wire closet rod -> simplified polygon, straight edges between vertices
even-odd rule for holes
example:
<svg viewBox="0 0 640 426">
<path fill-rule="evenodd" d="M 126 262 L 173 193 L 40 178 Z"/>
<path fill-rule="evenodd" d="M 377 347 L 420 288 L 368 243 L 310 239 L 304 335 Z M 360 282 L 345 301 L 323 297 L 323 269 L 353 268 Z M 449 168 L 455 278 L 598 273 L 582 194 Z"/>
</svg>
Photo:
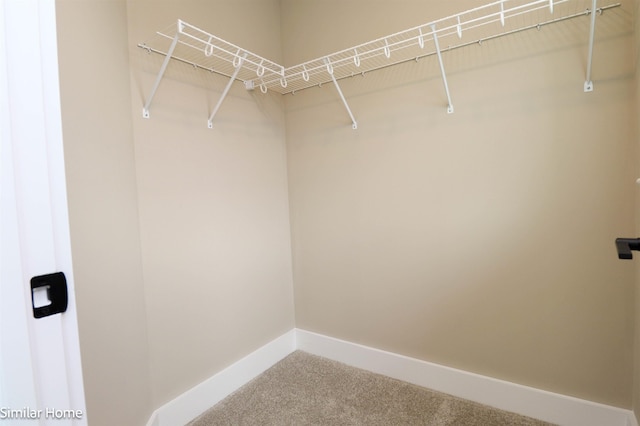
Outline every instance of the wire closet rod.
<svg viewBox="0 0 640 426">
<path fill-rule="evenodd" d="M 315 86 L 320 82 L 325 83 L 331 81 L 325 70 L 325 59 L 329 59 L 336 70 L 350 63 L 360 69 L 352 74 L 380 69 L 415 59 L 429 56 L 434 53 L 399 56 L 399 60 L 385 60 L 384 64 L 369 63 L 361 69 L 359 64 L 382 54 L 388 59 L 395 50 L 408 49 L 414 46 L 424 48 L 425 41 L 432 40 L 432 36 L 437 33 L 439 38 L 456 34 L 462 39 L 462 33 L 486 25 L 499 21 L 503 26 L 506 20 L 549 8 L 551 12 L 571 0 L 533 0 L 526 3 L 520 3 L 516 0 L 499 0 L 415 27 L 389 35 L 286 68 L 204 31 L 183 21 L 179 21 L 175 34 L 179 35 L 179 46 L 172 58 L 204 70 L 231 77 L 234 70 L 229 65 L 240 60 L 244 53 L 249 54 L 244 59 L 243 71 L 238 76 L 238 80 L 242 81 L 250 88 L 272 89 L 284 94 Z M 445 51 L 498 37 L 568 19 L 589 14 L 590 8 L 585 11 L 512 30 L 443 49 Z M 167 55 L 167 52 L 143 43 L 137 46 L 151 52 Z M 174 34 L 158 32 L 160 36 L 170 40 L 174 39 Z M 352 72 L 336 74 L 337 80 L 350 76 Z M 602 7 L 596 10 L 602 11 L 618 5 Z M 439 27 L 435 30 L 429 29 L 434 23 Z M 484 12 L 481 16 L 472 15 L 479 11 Z M 295 81 L 287 90 L 287 83 Z M 309 75 L 317 77 L 309 79 Z"/>
<path fill-rule="evenodd" d="M 330 58 L 334 66 L 342 66 L 354 62 L 358 68 L 362 59 L 369 59 L 383 54 L 387 59 L 391 57 L 391 53 L 414 45 L 424 48 L 425 41 L 430 35 L 435 44 L 437 37 L 445 37 L 456 33 L 460 39 L 463 33 L 498 21 L 504 26 L 507 19 L 548 8 L 552 14 L 555 6 L 571 1 L 568 0 L 546 0 L 534 0 L 506 8 L 504 6 L 514 0 L 499 0 L 424 24 L 391 34 L 327 55 L 325 58 Z M 322 72 L 324 64 L 317 58 L 298 65 L 290 66 L 284 70 L 288 79 L 301 77 L 306 81 L 305 74 Z M 499 6 L 495 11 L 489 11 L 482 15 L 469 18 L 462 18 L 477 12 L 493 9 Z"/>
<path fill-rule="evenodd" d="M 216 70 L 213 68 L 204 66 L 198 63 L 185 59 L 175 56 L 171 58 L 177 61 L 194 67 L 194 68 L 203 70 L 223 76 L 228 77 L 228 75 Z M 149 46 L 144 43 L 140 43 L 136 46 L 145 50 L 149 53 L 157 54 L 162 56 L 166 56 L 166 52 L 160 50 Z M 241 81 L 237 77 L 235 81 Z"/>
<path fill-rule="evenodd" d="M 442 53 L 477 44 L 480 45 L 484 42 L 535 29 L 539 30 L 545 26 L 556 23 L 590 15 L 592 10 L 586 9 L 585 11 L 549 20 L 493 35 L 484 37 L 452 46 L 450 45 L 442 49 Z M 402 64 L 415 61 L 432 56 L 437 55 L 437 51 L 433 51 L 410 58 L 400 60 L 390 63 L 370 68 L 368 70 L 335 78 L 338 82 L 339 81 L 359 76 L 363 76 L 368 73 L 381 70 Z M 295 90 L 283 91 L 282 94 L 289 94 L 294 95 L 298 92 L 317 87 L 320 87 L 325 84 L 332 82 L 331 78 L 311 86 L 305 87 Z M 601 14 L 607 10 L 620 7 L 622 3 L 615 3 L 613 4 L 597 8 L 595 12 Z"/>
<path fill-rule="evenodd" d="M 161 42 L 171 44 L 166 47 L 137 44 L 141 49 L 166 56 L 164 62 L 143 108 L 143 117 L 149 118 L 149 108 L 170 59 L 229 78 L 228 83 L 209 118 L 208 125 L 212 129 L 214 117 L 234 81 L 242 81 L 247 90 L 260 89 L 263 94 L 270 90 L 283 94 L 294 94 L 299 91 L 333 82 L 350 116 L 353 128 L 357 130 L 357 123 L 337 81 L 427 57 L 437 54 L 448 102 L 447 112 L 451 114 L 454 110 L 449 90 L 441 53 L 521 32 L 580 17 L 591 15 L 587 80 L 584 92 L 594 90 L 590 75 L 596 14 L 622 5 L 618 3 L 597 7 L 598 0 L 592 0 L 586 10 L 570 10 L 569 5 L 582 3 L 577 0 L 498 0 L 481 6 L 323 56 L 287 68 L 202 30 L 181 20 L 174 25 L 157 33 Z M 472 41 L 463 41 L 463 34 L 468 34 Z M 542 14 L 556 15 L 547 19 Z M 427 41 L 431 47 L 425 51 Z M 522 22 L 526 15 L 529 22 Z"/>
<path fill-rule="evenodd" d="M 286 86 L 279 87 L 280 76 L 251 77 L 252 85 L 270 88 L 281 93 L 287 93 L 329 81 L 325 72 L 325 59 L 329 59 L 337 73 L 336 79 L 380 67 L 382 61 L 386 65 L 392 64 L 391 56 L 400 57 L 398 63 L 408 59 L 413 59 L 420 54 L 412 52 L 418 48 L 423 49 L 428 41 L 435 41 L 436 36 L 440 39 L 451 36 L 462 39 L 464 33 L 499 22 L 504 27 L 505 21 L 546 10 L 552 14 L 573 0 L 499 0 L 418 26 L 348 48 L 284 69 L 284 79 L 291 83 L 289 89 L 283 90 Z M 402 51 L 399 55 L 393 52 Z M 362 61 L 363 67 L 359 68 Z"/>
</svg>

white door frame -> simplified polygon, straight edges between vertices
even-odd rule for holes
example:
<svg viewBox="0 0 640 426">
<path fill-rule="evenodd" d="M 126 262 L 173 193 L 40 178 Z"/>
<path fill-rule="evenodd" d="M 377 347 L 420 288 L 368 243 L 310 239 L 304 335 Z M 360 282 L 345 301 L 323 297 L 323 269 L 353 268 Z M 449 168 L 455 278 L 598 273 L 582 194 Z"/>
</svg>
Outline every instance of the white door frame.
<svg viewBox="0 0 640 426">
<path fill-rule="evenodd" d="M 59 90 L 55 8 L 55 0 L 0 0 L 0 204 L 1 208 L 0 237 L 0 420 L 14 419 L 11 424 L 78 426 L 87 424 L 80 355 L 67 205 Z M 31 277 L 61 271 L 66 275 L 69 298 L 67 312 L 35 320 L 32 313 L 30 281 Z"/>
</svg>

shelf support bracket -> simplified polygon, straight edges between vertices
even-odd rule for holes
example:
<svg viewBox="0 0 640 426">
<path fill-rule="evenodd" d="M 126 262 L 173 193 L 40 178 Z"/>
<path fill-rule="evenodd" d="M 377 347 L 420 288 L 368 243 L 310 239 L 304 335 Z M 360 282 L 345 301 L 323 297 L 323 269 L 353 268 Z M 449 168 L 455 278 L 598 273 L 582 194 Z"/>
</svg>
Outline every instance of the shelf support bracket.
<svg viewBox="0 0 640 426">
<path fill-rule="evenodd" d="M 223 101 L 227 95 L 240 70 L 241 70 L 244 59 L 248 56 L 246 51 L 242 56 L 237 58 L 239 59 L 234 71 L 229 81 L 223 91 L 213 111 L 208 119 L 208 128 L 213 128 L 213 118 L 217 113 Z"/>
<path fill-rule="evenodd" d="M 589 45 L 588 50 L 587 68 L 586 79 L 584 85 L 584 92 L 593 92 L 593 83 L 591 77 L 592 70 L 593 48 L 594 42 L 595 28 L 597 0 L 593 0 L 592 3 L 590 25 Z"/>
<path fill-rule="evenodd" d="M 182 22 L 178 20 L 178 28 L 168 51 L 152 89 L 150 95 L 143 108 L 143 118 L 150 118 L 149 109 L 152 101 L 159 86 L 178 41 L 179 35 L 182 30 Z"/>
<path fill-rule="evenodd" d="M 352 129 L 356 130 L 358 128 L 357 123 L 346 100 L 336 79 L 333 71 L 333 67 L 328 58 L 325 58 L 324 61 L 327 67 L 327 70 L 334 84 L 343 103 L 351 119 L 352 123 Z"/>
<path fill-rule="evenodd" d="M 441 51 L 439 45 L 435 24 L 431 25 L 433 37 L 438 58 L 441 72 L 445 90 L 448 102 L 447 113 L 451 114 L 454 112 L 454 108 L 452 104 L 449 90 L 445 71 L 443 63 Z"/>
</svg>

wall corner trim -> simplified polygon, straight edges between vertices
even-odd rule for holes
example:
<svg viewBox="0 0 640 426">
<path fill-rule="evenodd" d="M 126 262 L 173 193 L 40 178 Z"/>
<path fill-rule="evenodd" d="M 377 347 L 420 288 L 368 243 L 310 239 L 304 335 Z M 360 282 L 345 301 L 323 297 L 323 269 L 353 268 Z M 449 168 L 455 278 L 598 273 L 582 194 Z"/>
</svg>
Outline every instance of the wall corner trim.
<svg viewBox="0 0 640 426">
<path fill-rule="evenodd" d="M 155 410 L 147 423 L 147 426 L 173 426 L 186 424 L 239 388 L 261 374 L 275 364 L 291 353 L 296 349 L 295 330 L 291 330 L 263 346 L 201 383 Z"/>
<path fill-rule="evenodd" d="M 300 350 L 359 368 L 501 409 L 564 426 L 640 426 L 632 411 L 525 386 L 444 366 L 299 329 L 292 329 L 154 411 L 146 426 L 173 426 L 187 423 L 230 394 L 262 373 L 295 350 Z"/>
</svg>

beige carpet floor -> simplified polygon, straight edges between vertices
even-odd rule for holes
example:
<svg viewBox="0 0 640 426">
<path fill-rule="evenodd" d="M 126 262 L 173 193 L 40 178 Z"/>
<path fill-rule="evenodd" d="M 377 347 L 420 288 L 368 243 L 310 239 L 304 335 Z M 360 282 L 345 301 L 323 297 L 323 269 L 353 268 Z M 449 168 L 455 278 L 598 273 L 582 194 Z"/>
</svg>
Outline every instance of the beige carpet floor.
<svg viewBox="0 0 640 426">
<path fill-rule="evenodd" d="M 372 373 L 300 351 L 296 351 L 189 423 L 190 426 L 235 425 L 376 425 L 382 426 L 409 425 L 443 426 L 543 426 L 549 423 L 521 416 L 457 398 L 384 376 Z"/>
</svg>

